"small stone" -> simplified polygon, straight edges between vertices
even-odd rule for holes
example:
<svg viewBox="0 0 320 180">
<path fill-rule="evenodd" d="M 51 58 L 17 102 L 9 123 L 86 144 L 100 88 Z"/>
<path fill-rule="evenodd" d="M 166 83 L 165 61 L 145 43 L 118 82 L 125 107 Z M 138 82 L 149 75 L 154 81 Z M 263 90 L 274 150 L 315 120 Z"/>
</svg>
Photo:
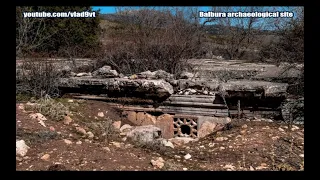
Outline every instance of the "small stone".
<svg viewBox="0 0 320 180">
<path fill-rule="evenodd" d="M 48 119 L 44 118 L 46 117 L 40 113 L 35 113 L 28 115 L 33 119 L 40 121 L 44 121 Z"/>
<path fill-rule="evenodd" d="M 299 158 L 300 157 L 304 158 L 304 154 L 299 154 Z"/>
<path fill-rule="evenodd" d="M 280 132 L 284 132 L 284 128 L 283 130 L 280 126 L 278 129 Z"/>
<path fill-rule="evenodd" d="M 214 140 L 219 141 L 221 141 L 219 142 L 224 141 L 229 139 L 226 137 L 218 137 Z"/>
<path fill-rule="evenodd" d="M 124 143 L 127 139 L 127 137 L 124 137 L 121 139 Z"/>
<path fill-rule="evenodd" d="M 246 130 L 241 130 L 240 133 L 242 135 L 246 134 Z"/>
<path fill-rule="evenodd" d="M 278 140 L 279 138 L 279 136 L 276 136 L 272 137 L 272 140 Z"/>
<path fill-rule="evenodd" d="M 102 149 L 107 151 L 110 152 L 110 148 L 108 147 L 103 147 Z"/>
<path fill-rule="evenodd" d="M 26 145 L 24 140 L 18 140 L 20 141 L 16 141 L 16 155 L 18 155 L 22 156 L 22 157 L 26 155 L 26 154 L 30 148 L 30 147 Z"/>
<path fill-rule="evenodd" d="M 291 131 L 299 130 L 299 127 L 295 126 L 294 124 L 291 129 Z"/>
<path fill-rule="evenodd" d="M 223 150 L 225 149 L 225 147 L 221 147 L 218 149 Z"/>
<path fill-rule="evenodd" d="M 69 139 L 64 139 L 64 142 L 68 145 L 72 144 L 72 141 L 68 140 Z"/>
<path fill-rule="evenodd" d="M 81 145 L 82 143 L 80 140 L 76 142 L 77 145 Z"/>
<path fill-rule="evenodd" d="M 45 161 L 48 161 L 50 157 L 50 155 L 48 154 L 43 155 L 41 158 L 41 159 Z"/>
<path fill-rule="evenodd" d="M 120 128 L 120 132 L 126 132 L 131 130 L 132 128 L 133 127 L 128 124 L 125 124 Z"/>
<path fill-rule="evenodd" d="M 185 155 L 184 158 L 185 160 L 186 158 L 186 160 L 191 158 L 191 155 L 189 153 Z"/>
<path fill-rule="evenodd" d="M 52 126 L 49 127 L 50 131 L 55 131 L 55 128 Z"/>
<path fill-rule="evenodd" d="M 174 155 L 174 158 L 178 159 L 182 158 L 180 156 L 176 155 Z"/>
<path fill-rule="evenodd" d="M 63 123 L 67 125 L 69 125 L 72 121 L 71 117 L 69 116 L 64 116 L 64 118 Z"/>
<path fill-rule="evenodd" d="M 87 135 L 89 139 L 93 139 L 94 135 L 93 133 L 89 131 L 88 133 L 87 131 Z"/>
<path fill-rule="evenodd" d="M 100 117 L 104 117 L 104 113 L 102 112 L 98 112 L 98 116 Z"/>
<path fill-rule="evenodd" d="M 76 127 L 76 131 L 80 134 L 82 135 L 86 135 L 87 133 L 84 128 L 80 127 Z"/>
<path fill-rule="evenodd" d="M 112 142 L 110 143 L 118 148 L 122 147 L 120 146 L 122 145 L 118 142 Z"/>
<path fill-rule="evenodd" d="M 254 171 L 255 170 L 251 165 L 250 167 L 250 171 Z"/>
<path fill-rule="evenodd" d="M 113 125 L 114 129 L 120 130 L 121 125 L 121 121 L 116 121 L 112 123 L 114 124 Z"/>
<path fill-rule="evenodd" d="M 215 143 L 210 143 L 207 145 L 211 148 L 214 147 Z"/>
<path fill-rule="evenodd" d="M 71 99 L 70 99 L 66 102 L 71 103 L 75 102 Z"/>
<path fill-rule="evenodd" d="M 243 126 L 242 124 L 242 128 L 245 129 L 248 127 L 245 123 Z"/>
<path fill-rule="evenodd" d="M 187 168 L 183 168 L 184 172 L 185 171 L 189 170 Z"/>
<path fill-rule="evenodd" d="M 158 159 L 159 160 L 151 160 L 151 163 L 152 165 L 157 167 L 161 169 L 164 165 L 164 161 L 163 163 L 162 161 Z M 163 160 L 162 157 L 161 159 Z"/>
</svg>

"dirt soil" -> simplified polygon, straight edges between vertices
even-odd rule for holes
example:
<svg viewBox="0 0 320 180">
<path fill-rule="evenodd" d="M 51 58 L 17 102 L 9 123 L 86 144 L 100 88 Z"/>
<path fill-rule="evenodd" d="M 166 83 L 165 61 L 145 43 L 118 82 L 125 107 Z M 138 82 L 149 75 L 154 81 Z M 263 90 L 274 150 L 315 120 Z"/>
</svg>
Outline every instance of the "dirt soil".
<svg viewBox="0 0 320 180">
<path fill-rule="evenodd" d="M 107 121 L 122 121 L 122 124 L 131 124 L 122 117 L 120 112 L 107 106 L 106 102 L 96 101 L 73 100 L 71 103 L 65 100 L 61 101 L 71 110 L 71 117 L 73 121 L 70 124 L 66 124 L 62 121 L 54 121 L 48 118 L 44 122 L 46 127 L 40 125 L 37 121 L 29 117 L 30 111 L 25 111 L 18 106 L 22 103 L 16 103 L 17 134 L 15 139 L 20 140 L 24 140 L 30 148 L 25 157 L 16 156 L 16 170 L 21 171 L 55 171 L 59 170 L 68 171 L 181 171 L 185 170 L 192 171 L 196 170 L 207 171 L 266 171 L 273 170 L 277 171 L 296 170 L 304 171 L 304 125 L 299 125 L 293 126 L 293 129 L 286 124 L 275 122 L 240 120 L 233 120 L 230 126 L 222 131 L 217 132 L 199 140 L 180 146 L 161 148 L 144 147 L 136 145 L 132 142 L 124 141 L 117 131 L 113 132 L 113 136 L 106 136 L 93 129 L 89 124 Z M 89 138 L 80 134 L 76 131 L 76 127 L 81 127 L 88 131 L 93 132 L 94 138 Z M 161 156 L 164 160 L 164 166 L 161 168 L 152 165 L 151 160 L 155 160 Z M 191 158 L 187 159 L 183 158 L 186 154 L 190 154 Z M 104 117 L 97 116 L 99 112 L 104 112 Z M 64 140 L 70 140 L 73 144 L 67 144 Z"/>
</svg>

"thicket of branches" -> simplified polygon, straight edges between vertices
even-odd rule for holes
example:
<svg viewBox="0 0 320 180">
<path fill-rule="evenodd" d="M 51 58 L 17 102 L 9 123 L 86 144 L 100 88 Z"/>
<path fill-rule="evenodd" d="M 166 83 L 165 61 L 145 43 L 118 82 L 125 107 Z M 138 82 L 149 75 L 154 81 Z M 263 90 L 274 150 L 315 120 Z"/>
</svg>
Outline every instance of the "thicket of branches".
<svg viewBox="0 0 320 180">
<path fill-rule="evenodd" d="M 56 57 L 66 57 L 70 58 L 77 57 L 94 57 L 99 50 L 100 23 L 99 12 L 97 12 L 95 18 L 24 18 L 22 13 L 31 12 L 69 12 L 67 11 L 75 12 L 92 11 L 91 6 L 30 6 L 32 7 L 25 6 L 20 7 L 16 7 L 16 55 L 19 57 L 47 57 L 51 56 Z"/>
<path fill-rule="evenodd" d="M 200 51 L 202 46 L 202 42 L 201 40 L 203 33 L 201 27 L 197 21 L 197 13 L 191 8 L 171 8 L 153 9 L 147 8 L 136 11 L 129 8 L 119 9 L 118 15 L 124 19 L 118 19 L 117 24 L 106 29 L 105 38 L 108 41 L 104 43 L 104 51 L 102 59 L 107 63 L 119 71 L 125 74 L 131 74 L 148 70 L 154 70 L 161 69 L 174 74 L 179 74 L 184 68 L 185 60 L 190 58 L 201 57 Z"/>
</svg>

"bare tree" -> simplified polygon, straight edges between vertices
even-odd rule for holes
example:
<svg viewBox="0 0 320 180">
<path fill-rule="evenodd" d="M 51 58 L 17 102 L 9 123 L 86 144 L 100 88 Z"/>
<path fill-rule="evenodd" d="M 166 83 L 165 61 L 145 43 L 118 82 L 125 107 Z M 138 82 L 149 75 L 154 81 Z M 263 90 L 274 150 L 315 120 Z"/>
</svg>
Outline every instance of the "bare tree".
<svg viewBox="0 0 320 180">
<path fill-rule="evenodd" d="M 48 34 L 44 33 L 46 29 L 46 24 L 44 18 L 33 18 L 23 17 L 23 12 L 31 12 L 32 8 L 30 7 L 17 7 L 16 10 L 17 11 L 16 18 L 16 52 L 17 56 L 21 56 L 22 54 L 26 52 L 30 52 L 35 49 L 39 47 L 45 43 L 45 41 L 55 34 L 55 32 Z"/>
<path fill-rule="evenodd" d="M 105 45 L 105 58 L 107 62 L 121 72 L 126 73 L 134 73 L 149 70 L 154 70 L 161 69 L 177 75 L 183 70 L 185 63 L 185 59 L 200 56 L 199 51 L 201 47 L 201 30 L 197 18 L 190 18 L 195 16 L 195 10 L 191 8 L 173 7 L 151 7 L 135 9 L 133 8 L 128 7 L 124 8 L 119 8 L 117 13 L 119 18 L 117 26 L 110 28 L 106 32 L 107 39 Z"/>
<path fill-rule="evenodd" d="M 209 19 L 212 24 L 218 27 L 220 31 L 219 31 L 217 36 L 215 36 L 214 43 L 215 43 L 224 50 L 229 59 L 236 59 L 242 57 L 244 53 L 248 50 L 252 51 L 255 49 L 253 45 L 260 44 L 257 42 L 261 39 L 256 38 L 261 35 L 261 31 L 267 28 L 272 22 L 272 18 L 250 17 L 221 17 L 217 18 L 213 18 Z M 257 7 L 252 6 L 248 7 L 213 7 L 211 11 L 218 12 L 228 13 L 247 12 L 263 12 L 267 10 L 271 11 L 274 9 L 271 7 Z"/>
</svg>

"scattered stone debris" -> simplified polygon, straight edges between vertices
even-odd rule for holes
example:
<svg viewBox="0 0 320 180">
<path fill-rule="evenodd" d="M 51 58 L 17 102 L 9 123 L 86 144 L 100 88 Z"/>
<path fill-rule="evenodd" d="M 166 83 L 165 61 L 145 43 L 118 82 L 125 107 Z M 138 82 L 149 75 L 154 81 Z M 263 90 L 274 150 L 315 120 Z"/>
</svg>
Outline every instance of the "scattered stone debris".
<svg viewBox="0 0 320 180">
<path fill-rule="evenodd" d="M 162 157 L 160 157 L 155 160 L 151 160 L 151 164 L 156 167 L 160 169 L 163 168 L 164 164 L 165 161 L 164 161 Z"/>
<path fill-rule="evenodd" d="M 219 141 L 221 141 L 219 142 L 224 141 L 229 139 L 226 137 L 218 137 L 214 140 Z"/>
<path fill-rule="evenodd" d="M 222 168 L 229 170 L 230 171 L 231 169 L 231 171 L 235 170 L 235 166 L 232 165 L 232 164 L 228 164 L 226 165 Z"/>
<path fill-rule="evenodd" d="M 43 121 L 47 120 L 45 116 L 40 113 L 33 113 L 29 115 L 31 118 L 39 121 Z"/>
<path fill-rule="evenodd" d="M 174 144 L 178 146 L 180 146 L 188 143 L 191 142 L 197 141 L 199 139 L 196 139 L 188 137 L 174 137 L 176 138 L 172 138 L 168 140 L 170 141 Z"/>
<path fill-rule="evenodd" d="M 294 125 L 292 125 L 291 131 L 299 130 L 299 127 L 298 127 Z"/>
<path fill-rule="evenodd" d="M 268 168 L 266 163 L 260 163 L 262 164 L 254 169 L 258 170 L 267 169 Z"/>
</svg>

